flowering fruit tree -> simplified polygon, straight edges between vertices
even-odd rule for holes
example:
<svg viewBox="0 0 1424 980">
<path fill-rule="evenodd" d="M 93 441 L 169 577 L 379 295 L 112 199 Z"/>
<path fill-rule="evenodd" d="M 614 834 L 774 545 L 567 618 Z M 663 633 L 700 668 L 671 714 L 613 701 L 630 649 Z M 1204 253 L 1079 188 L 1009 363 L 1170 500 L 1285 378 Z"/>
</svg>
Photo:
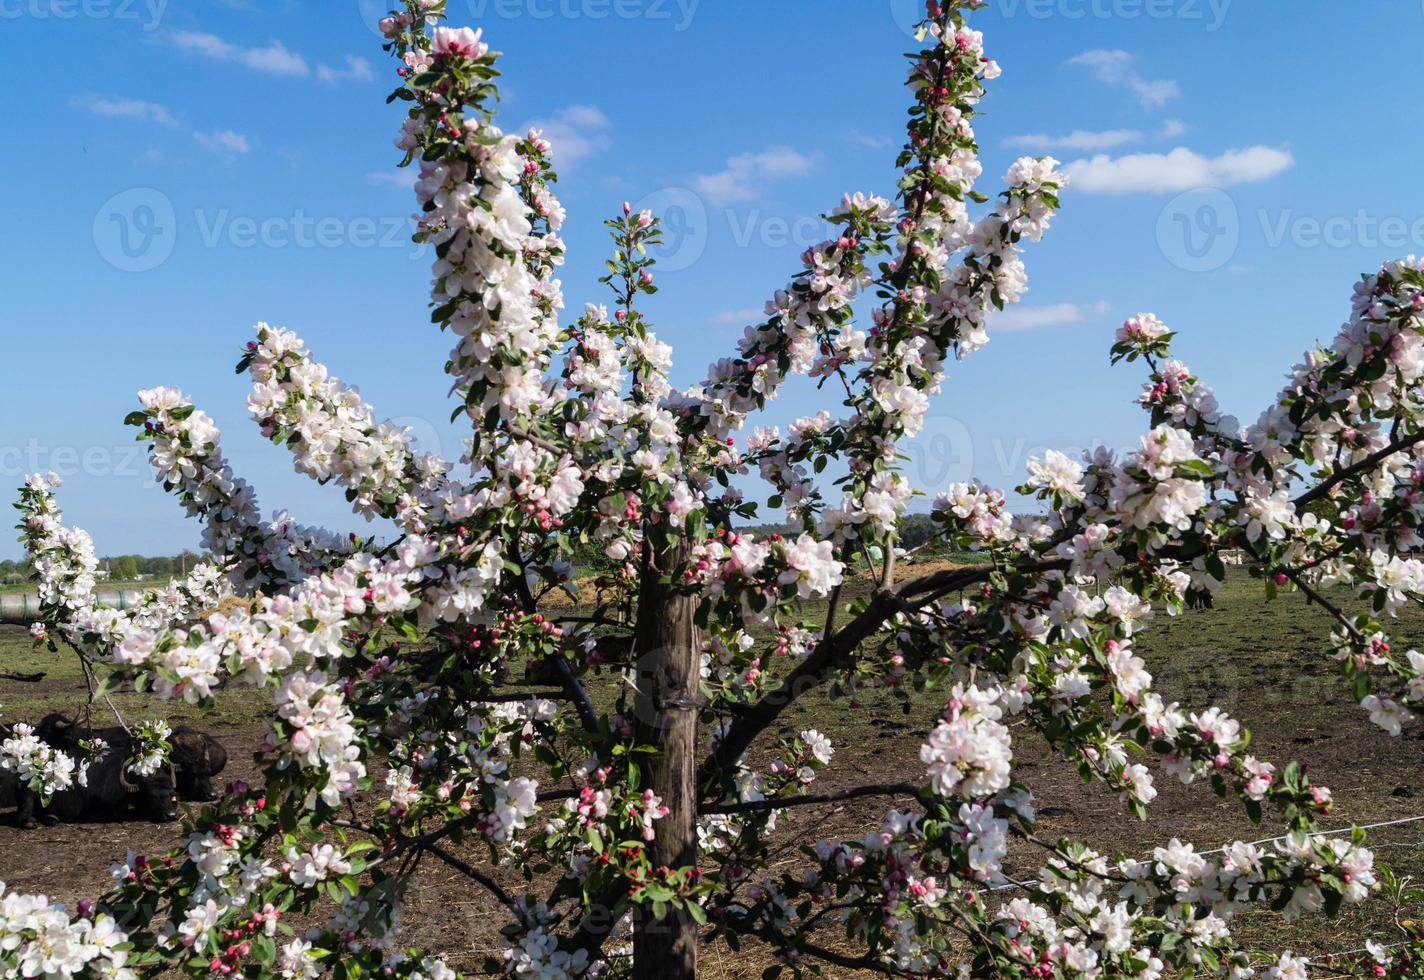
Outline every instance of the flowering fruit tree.
<svg viewBox="0 0 1424 980">
<path fill-rule="evenodd" d="M 446 369 L 472 434 L 460 464 L 421 454 L 288 331 L 262 324 L 242 355 L 254 421 L 312 479 L 342 487 L 358 515 L 395 524 L 392 542 L 337 535 L 260 514 L 252 489 L 229 470 L 214 422 L 174 388 L 147 390 L 131 418 L 163 483 L 201 523 L 212 562 L 128 612 L 97 607 L 89 536 L 62 523 L 52 478 L 32 477 L 18 503 L 43 602 L 41 633 L 138 687 L 203 705 L 225 684 L 257 684 L 275 699 L 257 785 L 239 785 L 189 819 L 182 847 L 163 861 L 132 855 L 115 867 L 112 889 L 72 915 L 33 896 L 0 893 L 0 967 L 23 976 L 139 977 L 179 967 L 193 975 L 454 977 L 445 958 L 400 943 L 401 901 L 422 861 L 453 867 L 506 915 L 503 948 L 483 969 L 518 976 L 694 976 L 699 942 L 753 943 L 794 974 L 828 966 L 911 976 L 1305 976 L 1306 961 L 1239 948 L 1230 929 L 1237 911 L 1264 902 L 1289 916 L 1332 912 L 1380 888 L 1363 836 L 1318 836 L 1331 794 L 1300 769 L 1253 756 L 1244 727 L 1216 707 L 1165 703 L 1132 643 L 1155 617 L 1208 601 L 1239 554 L 1275 589 L 1298 588 L 1336 617 L 1328 645 L 1369 717 L 1397 735 L 1424 702 L 1424 655 L 1392 648 L 1384 623 L 1423 591 L 1424 453 L 1424 262 L 1393 262 L 1356 284 L 1350 318 L 1331 345 L 1310 352 L 1256 423 L 1240 427 L 1170 350 L 1171 331 L 1148 313 L 1126 321 L 1111 356 L 1146 366 L 1147 432 L 1133 453 L 1035 459 L 1021 493 L 1039 504 L 1016 516 L 999 490 L 957 483 L 933 499 L 941 540 L 982 560 L 911 578 L 898 566 L 897 527 L 915 495 L 897 464 L 941 386 L 947 361 L 983 347 L 994 310 L 1017 301 L 1027 285 L 1020 249 L 1047 231 L 1065 181 L 1052 159 L 1020 159 L 995 200 L 974 190 L 981 173 L 971 119 L 997 67 L 965 20 L 976 0 L 930 3 L 908 71 L 912 103 L 895 199 L 851 193 L 825 216 L 836 231 L 811 249 L 732 354 L 687 389 L 670 383 L 671 352 L 639 307 L 652 291 L 659 218 L 626 206 L 611 221 L 610 302 L 561 319 L 562 221 L 549 145 L 538 132 L 508 136 L 493 124 L 497 61 L 478 31 L 443 26 L 442 0 L 411 0 L 380 24 L 398 64 L 402 165 L 418 165 L 419 240 L 434 251 L 431 317 L 455 342 Z M 1099 854 L 1087 842 L 1040 838 L 1030 789 L 1017 776 L 1010 721 L 1042 734 L 1065 760 L 1139 816 L 1155 799 L 1154 769 L 1236 800 L 1253 819 L 1285 826 L 1280 842 L 1203 852 L 1176 839 L 1145 856 Z M 847 698 L 868 687 L 941 698 L 944 710 L 919 749 L 922 768 L 894 784 L 811 792 L 836 750 L 819 731 L 772 739 L 784 711 L 812 689 Z M 861 839 L 815 841 L 789 870 L 768 869 L 778 813 L 874 796 L 886 800 L 884 822 Z M 747 431 L 793 374 L 845 394 L 840 411 Z M 597 600 L 555 602 L 589 548 L 608 559 Z M 1363 956 L 1376 975 L 1419 976 L 1416 942 Z M 61 787 L 73 765 L 29 740 L 26 778 Z M 748 534 L 762 507 L 785 515 L 785 534 Z M 1340 592 L 1369 598 L 1373 612 L 1352 616 L 1333 600 Z M 1038 872 L 1004 877 L 1011 847 Z M 845 600 L 851 575 L 869 579 L 869 597 Z"/>
</svg>

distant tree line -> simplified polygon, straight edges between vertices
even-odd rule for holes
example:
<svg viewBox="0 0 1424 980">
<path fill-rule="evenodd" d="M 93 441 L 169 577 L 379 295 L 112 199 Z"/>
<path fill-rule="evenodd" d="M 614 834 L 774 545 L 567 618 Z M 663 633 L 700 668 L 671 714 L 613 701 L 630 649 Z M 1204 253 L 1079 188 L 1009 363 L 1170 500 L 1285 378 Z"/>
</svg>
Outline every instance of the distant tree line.
<svg viewBox="0 0 1424 980">
<path fill-rule="evenodd" d="M 153 557 L 133 554 L 102 557 L 99 561 L 99 569 L 106 572 L 110 581 L 128 581 L 151 578 L 166 579 L 184 575 L 203 559 L 202 555 L 190 550 L 185 550 L 176 555 Z M 0 585 L 12 585 L 27 582 L 31 577 L 31 567 L 28 561 L 2 560 L 0 564 Z"/>
<path fill-rule="evenodd" d="M 906 514 L 899 522 L 899 546 L 906 549 L 919 549 L 939 534 L 929 513 Z M 575 543 L 573 560 L 576 576 L 598 575 L 612 570 L 622 564 L 606 557 L 597 542 Z M 790 533 L 790 529 L 784 524 L 767 523 L 738 528 L 740 532 L 760 538 L 779 533 Z M 938 549 L 932 545 L 924 548 L 921 555 L 937 555 Z"/>
<path fill-rule="evenodd" d="M 189 549 L 176 555 L 152 557 L 134 554 L 100 557 L 99 568 L 106 571 L 109 581 L 130 581 L 149 578 L 164 579 L 183 576 L 205 557 Z M 936 532 L 929 514 L 909 514 L 900 521 L 900 547 L 917 549 L 935 536 Z M 575 567 L 578 575 L 598 574 L 611 570 L 619 564 L 607 558 L 598 545 L 591 543 L 576 548 Z M 0 562 L 0 585 L 21 584 L 30 580 L 30 564 L 26 561 L 4 560 Z M 765 524 L 741 529 L 758 536 L 788 531 L 784 525 Z"/>
<path fill-rule="evenodd" d="M 152 557 L 134 554 L 102 557 L 99 561 L 100 570 L 106 570 L 109 581 L 129 581 L 152 578 L 163 579 L 183 576 L 205 557 L 191 550 L 185 550 L 176 555 Z M 900 522 L 900 546 L 907 549 L 918 549 L 936 535 L 935 528 L 929 514 L 908 514 Z M 619 564 L 607 558 L 598 545 L 592 543 L 576 548 L 575 567 L 578 575 L 598 574 L 611 570 Z M 26 561 L 4 560 L 0 562 L 0 585 L 20 584 L 30 580 L 30 564 Z M 784 525 L 765 524 L 741 529 L 757 536 L 788 531 Z M 934 548 L 926 548 L 925 552 L 934 552 Z"/>
</svg>

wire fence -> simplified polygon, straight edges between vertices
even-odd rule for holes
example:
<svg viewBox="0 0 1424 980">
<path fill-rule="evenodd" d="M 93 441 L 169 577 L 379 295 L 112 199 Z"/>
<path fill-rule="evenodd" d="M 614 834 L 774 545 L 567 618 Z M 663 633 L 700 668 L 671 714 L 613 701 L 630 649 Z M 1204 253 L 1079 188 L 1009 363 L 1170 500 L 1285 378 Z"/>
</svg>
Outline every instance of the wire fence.
<svg viewBox="0 0 1424 980">
<path fill-rule="evenodd" d="M 1424 814 L 1361 825 L 1356 825 L 1312 832 L 1302 835 L 1308 839 L 1313 839 L 1350 834 L 1358 830 L 1367 832 L 1375 830 L 1424 822 Z M 1015 881 L 1011 879 L 1004 883 L 990 887 L 987 891 L 995 892 L 1019 889 L 1024 890 L 1031 890 L 1036 887 L 1036 883 Z M 1289 840 L 1295 835 L 1287 834 L 1248 842 L 1252 847 Z M 1225 853 L 1226 846 L 1205 851 L 1197 852 L 1201 857 Z"/>
<path fill-rule="evenodd" d="M 1333 951 L 1300 958 L 1305 964 L 1324 964 L 1366 954 L 1383 953 L 1411 945 L 1407 942 L 1391 942 L 1345 950 Z M 1312 839 L 1351 834 L 1356 830 L 1369 831 L 1408 825 L 1424 822 L 1424 814 L 1367 824 L 1311 832 L 1303 836 Z M 985 889 L 991 893 L 1014 889 L 1031 890 L 1035 887 L 1032 883 L 1009 880 L 1005 883 Z M 1288 834 L 1252 841 L 1250 846 L 1259 846 L 1289 840 L 1293 835 Z M 456 955 L 467 957 L 477 955 L 499 953 L 502 949 L 484 949 L 478 948 L 464 951 Z M 1217 848 L 1207 851 L 1197 852 L 1203 856 L 1224 853 L 1227 848 Z"/>
</svg>

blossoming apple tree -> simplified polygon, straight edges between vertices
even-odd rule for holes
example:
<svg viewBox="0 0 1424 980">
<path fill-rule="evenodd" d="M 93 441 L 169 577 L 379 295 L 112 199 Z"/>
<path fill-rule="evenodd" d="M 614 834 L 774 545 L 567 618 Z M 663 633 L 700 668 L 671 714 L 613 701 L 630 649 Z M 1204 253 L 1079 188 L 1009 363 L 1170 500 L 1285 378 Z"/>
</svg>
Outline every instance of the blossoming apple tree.
<svg viewBox="0 0 1424 980">
<path fill-rule="evenodd" d="M 214 563 L 124 613 L 95 605 L 92 542 L 62 522 L 53 479 L 32 477 L 18 503 L 43 602 L 43 633 L 113 671 L 110 679 L 204 705 L 226 684 L 257 684 L 275 699 L 257 785 L 240 785 L 189 819 L 182 846 L 166 858 L 129 855 L 105 895 L 70 914 L 36 896 L 0 893 L 0 966 L 24 976 L 139 977 L 179 967 L 194 975 L 452 978 L 460 962 L 401 942 L 402 901 L 423 863 L 450 866 L 506 915 L 503 948 L 482 969 L 527 977 L 694 975 L 699 943 L 755 944 L 794 974 L 827 966 L 910 976 L 1305 976 L 1304 959 L 1241 949 L 1230 932 L 1236 912 L 1262 902 L 1292 918 L 1366 900 L 1379 884 L 1364 838 L 1315 835 L 1331 795 L 1299 768 L 1252 755 L 1246 728 L 1216 707 L 1165 703 L 1132 643 L 1154 618 L 1208 600 L 1226 576 L 1224 555 L 1242 553 L 1271 589 L 1298 588 L 1337 619 L 1327 645 L 1371 719 L 1398 735 L 1424 702 L 1424 655 L 1390 645 L 1386 621 L 1423 591 L 1424 453 L 1424 262 L 1393 262 L 1356 284 L 1350 318 L 1331 345 L 1310 352 L 1257 423 L 1241 428 L 1170 350 L 1171 332 L 1148 313 L 1126 321 L 1111 355 L 1146 366 L 1146 431 L 1136 452 L 1034 460 L 1023 492 L 1040 506 L 1015 516 L 1003 493 L 975 483 L 950 486 L 932 504 L 943 541 L 983 561 L 915 577 L 903 573 L 895 528 L 915 496 L 897 465 L 944 379 L 946 361 L 983 347 L 993 313 L 1026 289 L 1021 247 L 1046 232 L 1065 181 L 1050 158 L 1015 162 L 997 199 L 982 194 L 972 117 L 997 67 L 965 20 L 975 0 L 930 3 L 907 81 L 913 99 L 895 199 L 851 193 L 826 215 L 835 232 L 810 249 L 732 354 L 689 389 L 670 383 L 671 352 L 639 306 L 653 285 L 658 217 L 626 207 L 611 220 L 610 302 L 565 317 L 551 147 L 538 132 L 507 136 L 492 122 L 497 60 L 477 31 L 444 27 L 441 0 L 410 0 L 380 24 L 398 64 L 403 164 L 418 165 L 419 239 L 434 251 L 431 320 L 454 339 L 446 369 L 472 434 L 460 464 L 421 454 L 288 331 L 262 324 L 242 355 L 254 421 L 311 478 L 343 488 L 358 515 L 395 524 L 394 541 L 344 537 L 261 516 L 252 489 L 230 472 L 214 422 L 174 388 L 145 391 L 132 417 L 163 483 L 202 524 Z M 1064 759 L 1138 815 L 1153 803 L 1155 771 L 1207 787 L 1288 833 L 1272 847 L 1237 843 L 1213 854 L 1174 839 L 1146 855 L 1112 855 L 1036 832 L 1033 794 L 1017 772 L 1010 720 L 1042 734 Z M 813 792 L 836 749 L 817 731 L 773 739 L 786 708 L 813 689 L 843 696 L 868 687 L 937 692 L 944 710 L 919 749 L 922 768 L 891 784 Z M 814 841 L 794 868 L 768 870 L 778 813 L 878 796 L 887 814 L 864 838 Z M 747 428 L 794 374 L 844 395 L 842 408 L 778 428 Z M 556 602 L 589 545 L 615 563 L 596 604 Z M 1396 948 L 1373 947 L 1360 964 L 1378 974 L 1418 976 L 1419 945 L 1407 935 Z M 62 786 L 73 764 L 30 744 L 28 777 Z M 749 535 L 760 505 L 785 514 L 787 534 Z M 842 601 L 849 574 L 868 576 L 869 597 Z M 1353 591 L 1374 610 L 1352 615 L 1335 598 Z"/>
</svg>

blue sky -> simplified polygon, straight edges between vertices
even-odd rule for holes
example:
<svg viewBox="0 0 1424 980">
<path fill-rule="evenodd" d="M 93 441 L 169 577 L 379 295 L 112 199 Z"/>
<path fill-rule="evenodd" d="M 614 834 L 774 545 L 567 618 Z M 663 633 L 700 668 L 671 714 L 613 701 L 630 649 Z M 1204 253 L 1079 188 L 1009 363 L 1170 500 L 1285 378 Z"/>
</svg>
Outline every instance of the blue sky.
<svg viewBox="0 0 1424 980">
<path fill-rule="evenodd" d="M 122 422 L 139 387 L 178 384 L 220 423 L 235 468 L 257 486 L 265 510 L 285 507 L 305 523 L 353 524 L 340 493 L 294 476 L 287 455 L 263 443 L 244 410 L 246 386 L 231 368 L 257 320 L 293 327 L 331 368 L 433 449 L 458 454 L 441 368 L 449 345 L 425 314 L 428 260 L 407 241 L 412 193 L 393 173 L 399 110 L 383 104 L 394 78 L 369 22 L 381 9 L 365 0 L 0 0 L 0 30 L 15 80 L 0 141 L 4 351 L 0 359 L 0 481 L 15 486 L 30 469 L 60 470 L 67 517 L 92 531 L 100 553 L 165 553 L 196 543 L 197 530 L 156 486 Z M 1424 198 L 1413 175 L 1424 135 L 1399 117 L 1420 76 L 1408 53 L 1424 38 L 1424 8 L 1414 0 L 1339 5 L 1307 0 L 994 0 L 974 20 L 1003 69 L 976 125 L 987 164 L 985 191 L 1017 154 L 1053 152 L 1078 178 L 1049 237 L 1029 252 L 1030 296 L 995 328 L 989 348 L 955 367 L 909 465 L 916 483 L 929 489 L 972 475 L 1002 487 L 1018 482 L 1026 456 L 1048 447 L 1129 446 L 1143 427 L 1133 368 L 1108 369 L 1106 352 L 1116 323 L 1139 310 L 1155 311 L 1179 331 L 1178 353 L 1216 389 L 1227 411 L 1253 419 L 1298 354 L 1342 322 L 1355 276 L 1387 258 L 1424 251 Z M 571 310 L 599 297 L 605 216 L 626 199 L 666 211 L 677 230 L 649 311 L 678 354 L 677 382 L 693 382 L 796 266 L 796 253 L 821 237 L 812 217 L 850 190 L 890 193 L 905 99 L 902 84 L 913 0 L 451 0 L 452 22 L 478 24 L 504 56 L 505 126 L 544 125 L 561 163 L 570 257 L 563 278 Z M 804 385 L 776 403 L 781 421 L 823 406 Z"/>
</svg>

